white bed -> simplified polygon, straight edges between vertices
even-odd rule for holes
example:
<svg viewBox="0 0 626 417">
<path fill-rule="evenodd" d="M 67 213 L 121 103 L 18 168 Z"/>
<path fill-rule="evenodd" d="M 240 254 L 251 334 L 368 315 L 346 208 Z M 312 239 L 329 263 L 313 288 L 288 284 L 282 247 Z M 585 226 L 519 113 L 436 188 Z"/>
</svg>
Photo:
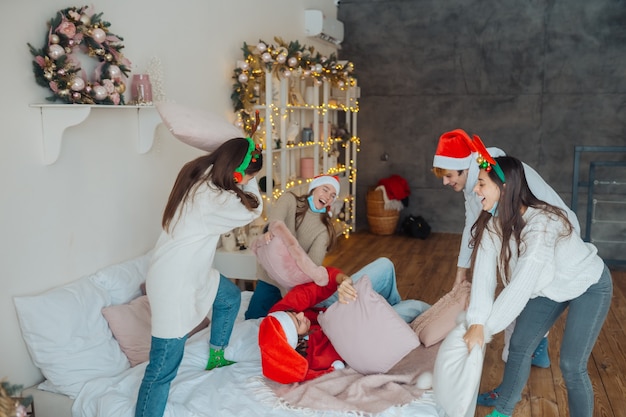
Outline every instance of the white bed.
<svg viewBox="0 0 626 417">
<path fill-rule="evenodd" d="M 218 417 L 241 416 L 291 416 L 295 415 L 318 416 L 366 415 L 373 413 L 313 410 L 309 408 L 293 409 L 275 396 L 262 377 L 258 349 L 255 345 L 258 321 L 243 321 L 243 312 L 250 298 L 251 292 L 242 292 L 242 305 L 226 356 L 237 361 L 234 365 L 209 371 L 203 370 L 207 360 L 209 327 L 189 338 L 181 366 L 171 388 L 164 417 L 214 416 Z M 32 387 L 24 391 L 26 395 L 33 395 L 37 417 L 133 417 L 137 394 L 146 363 L 132 367 L 127 363 L 119 372 L 111 371 L 120 365 L 96 364 L 108 372 L 96 371 L 94 375 L 76 385 L 71 385 L 69 390 L 45 381 L 40 387 L 58 392 L 53 393 Z M 89 320 L 88 328 L 95 329 L 109 326 L 100 312 L 102 306 L 126 303 L 140 295 L 137 288 L 145 273 L 148 257 L 144 256 L 113 267 L 106 268 L 89 277 L 81 278 L 88 281 L 88 286 L 96 285 L 99 289 L 106 288 L 103 301 L 99 303 L 81 300 L 81 291 L 70 290 L 73 299 L 79 300 L 78 306 L 66 306 L 51 309 L 49 302 L 59 302 L 44 295 L 16 298 L 16 305 L 23 333 L 33 360 L 46 377 L 52 376 L 58 379 L 58 375 L 48 369 L 54 361 L 47 358 L 37 351 L 29 318 L 43 313 L 37 309 L 53 313 L 49 323 L 39 323 L 41 328 L 64 320 L 57 315 L 66 307 L 72 311 L 70 320 Z M 427 391 L 422 397 L 404 405 L 391 407 L 375 415 L 382 416 L 441 417 L 445 414 L 435 401 L 432 391 Z M 117 343 L 109 329 L 108 336 L 113 342 L 113 346 Z M 96 310 L 91 312 L 76 311 L 77 308 Z M 66 355 L 79 357 L 69 349 Z M 102 361 L 106 359 L 94 357 L 88 360 Z M 59 344 L 69 339 L 60 336 Z M 71 360 L 64 366 L 72 366 Z"/>
</svg>

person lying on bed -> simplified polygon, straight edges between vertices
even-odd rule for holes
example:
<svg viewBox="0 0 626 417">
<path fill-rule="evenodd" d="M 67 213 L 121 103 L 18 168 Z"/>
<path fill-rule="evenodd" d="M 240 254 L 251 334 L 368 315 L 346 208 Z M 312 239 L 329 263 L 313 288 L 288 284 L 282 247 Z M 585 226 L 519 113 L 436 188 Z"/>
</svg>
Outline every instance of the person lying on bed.
<svg viewBox="0 0 626 417">
<path fill-rule="evenodd" d="M 321 303 L 334 295 L 339 303 L 348 303 L 356 299 L 357 293 L 353 285 L 353 279 L 335 267 L 326 267 L 329 274 L 329 283 L 325 286 L 319 286 L 313 282 L 302 284 L 293 288 L 277 303 L 270 310 L 269 315 L 262 320 L 259 329 L 259 343 L 263 375 L 269 379 L 281 383 L 289 383 L 306 381 L 344 367 L 344 363 L 317 321 L 318 314 L 326 309 Z M 401 301 L 392 296 L 397 292 L 394 278 L 393 290 L 377 291 L 395 308 L 400 304 L 412 307 L 414 314 L 410 322 L 430 306 L 420 300 L 407 300 Z M 395 274 L 393 264 L 388 258 L 379 258 L 361 270 L 373 270 L 373 265 L 384 274 Z M 364 275 L 357 273 L 353 276 L 360 277 Z"/>
</svg>

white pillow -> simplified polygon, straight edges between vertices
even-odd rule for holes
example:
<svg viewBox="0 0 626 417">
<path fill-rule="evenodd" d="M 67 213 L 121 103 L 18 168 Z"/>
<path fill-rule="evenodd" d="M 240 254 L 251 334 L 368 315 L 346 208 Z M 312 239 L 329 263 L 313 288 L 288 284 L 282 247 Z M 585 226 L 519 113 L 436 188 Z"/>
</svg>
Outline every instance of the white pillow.
<svg viewBox="0 0 626 417">
<path fill-rule="evenodd" d="M 15 297 L 14 300 L 23 336 L 34 363 L 59 392 L 74 398 L 86 382 L 94 378 L 116 375 L 130 367 L 128 360 L 113 337 L 106 321 L 100 312 L 102 308 L 111 304 L 111 298 L 106 290 L 94 284 L 90 277 L 86 277 L 62 287 L 50 290 L 40 295 L 33 296 Z"/>
<path fill-rule="evenodd" d="M 142 295 L 140 286 L 145 280 L 152 252 L 152 250 L 144 255 L 124 262 L 103 268 L 90 276 L 90 279 L 98 286 L 105 290 L 111 298 L 111 305 L 125 304 L 133 300 Z"/>
<path fill-rule="evenodd" d="M 165 124 L 170 131 L 176 138 L 185 143 L 196 148 L 209 152 L 214 150 L 227 140 L 240 137 L 245 137 L 245 134 L 239 129 L 221 117 L 214 113 L 197 109 L 191 108 L 172 102 L 161 102 L 156 104 L 156 108 Z"/>
<path fill-rule="evenodd" d="M 433 380 L 433 389 L 437 403 L 443 408 L 448 416 L 473 417 L 477 398 L 482 371 L 484 353 L 488 340 L 486 340 L 482 350 L 476 346 L 469 353 L 463 337 L 468 329 L 463 319 L 446 337 L 439 348 L 434 367 Z"/>
</svg>

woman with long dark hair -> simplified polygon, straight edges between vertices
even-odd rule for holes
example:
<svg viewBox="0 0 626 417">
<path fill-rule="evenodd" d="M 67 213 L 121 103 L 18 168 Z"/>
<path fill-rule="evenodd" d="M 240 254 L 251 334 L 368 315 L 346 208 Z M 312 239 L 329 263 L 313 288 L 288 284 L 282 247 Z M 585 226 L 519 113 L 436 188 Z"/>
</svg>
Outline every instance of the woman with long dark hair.
<svg viewBox="0 0 626 417">
<path fill-rule="evenodd" d="M 587 369 L 587 363 L 609 309 L 612 295 L 612 280 L 608 269 L 597 253 L 597 247 L 583 241 L 573 228 L 563 210 L 536 198 L 528 187 L 522 163 L 514 157 L 493 158 L 484 150 L 479 159 L 481 170 L 474 190 L 481 199 L 482 211 L 472 230 L 473 260 L 473 276 L 470 303 L 466 317 L 469 328 L 464 338 L 470 351 L 475 345 L 483 346 L 486 335 L 493 335 L 505 329 L 512 321 L 516 321 L 515 330 L 510 340 L 509 353 L 502 382 L 498 389 L 493 412 L 488 416 L 511 416 L 528 378 L 532 360 L 531 355 L 545 334 L 567 308 L 568 312 L 560 350 L 560 366 L 567 389 L 570 415 L 576 417 L 591 417 L 593 413 L 594 395 Z M 498 279 L 504 284 L 503 290 L 495 297 Z"/>
</svg>

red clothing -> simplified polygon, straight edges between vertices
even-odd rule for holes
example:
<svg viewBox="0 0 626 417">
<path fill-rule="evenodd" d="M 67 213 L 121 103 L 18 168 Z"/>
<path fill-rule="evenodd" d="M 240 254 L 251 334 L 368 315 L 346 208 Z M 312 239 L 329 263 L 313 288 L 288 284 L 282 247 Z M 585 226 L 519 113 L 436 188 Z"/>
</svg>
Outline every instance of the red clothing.
<svg viewBox="0 0 626 417">
<path fill-rule="evenodd" d="M 329 372 L 333 370 L 332 363 L 336 360 L 342 360 L 321 328 L 317 320 L 318 315 L 325 308 L 315 308 L 315 305 L 333 295 L 337 289 L 336 277 L 341 272 L 338 268 L 326 267 L 329 274 L 329 281 L 327 285 L 323 287 L 319 286 L 313 282 L 299 285 L 291 289 L 283 298 L 270 309 L 270 312 L 281 311 L 285 311 L 304 312 L 305 316 L 310 320 L 311 324 L 308 343 L 306 360 L 310 366 L 305 376 L 304 380 L 309 380 Z"/>
<path fill-rule="evenodd" d="M 408 182 L 402 177 L 398 175 L 394 174 L 387 178 L 379 180 L 378 185 L 384 185 L 386 193 L 389 200 L 402 200 L 406 198 L 410 195 L 410 188 Z"/>
</svg>

